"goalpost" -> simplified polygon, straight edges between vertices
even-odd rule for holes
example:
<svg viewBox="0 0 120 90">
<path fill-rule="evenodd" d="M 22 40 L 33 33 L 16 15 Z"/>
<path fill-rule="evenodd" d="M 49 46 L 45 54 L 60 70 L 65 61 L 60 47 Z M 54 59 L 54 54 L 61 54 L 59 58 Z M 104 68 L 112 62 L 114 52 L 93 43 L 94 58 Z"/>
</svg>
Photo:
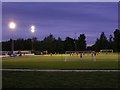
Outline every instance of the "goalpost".
<svg viewBox="0 0 120 90">
<path fill-rule="evenodd" d="M 67 61 L 71 61 L 69 60 L 73 58 L 77 59 L 82 60 L 83 57 L 86 56 L 90 57 L 92 55 L 94 61 L 96 61 L 96 52 L 94 51 L 66 51 L 65 54 L 64 61 L 66 62 Z M 71 56 L 72 56 L 72 57 L 71 58 Z"/>
<path fill-rule="evenodd" d="M 113 53 L 113 49 L 103 49 L 99 51 L 102 53 Z"/>
</svg>

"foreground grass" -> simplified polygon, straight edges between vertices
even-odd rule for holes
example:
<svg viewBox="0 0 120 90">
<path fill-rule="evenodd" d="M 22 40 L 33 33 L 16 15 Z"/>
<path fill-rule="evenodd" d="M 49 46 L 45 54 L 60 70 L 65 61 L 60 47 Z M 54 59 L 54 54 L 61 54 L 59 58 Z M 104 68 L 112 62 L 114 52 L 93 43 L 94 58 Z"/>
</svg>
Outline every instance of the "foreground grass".
<svg viewBox="0 0 120 90">
<path fill-rule="evenodd" d="M 3 71 L 3 76 L 2 80 L 3 88 L 118 88 L 118 73 L 116 72 L 112 73 L 114 72 L 7 72 Z"/>
</svg>

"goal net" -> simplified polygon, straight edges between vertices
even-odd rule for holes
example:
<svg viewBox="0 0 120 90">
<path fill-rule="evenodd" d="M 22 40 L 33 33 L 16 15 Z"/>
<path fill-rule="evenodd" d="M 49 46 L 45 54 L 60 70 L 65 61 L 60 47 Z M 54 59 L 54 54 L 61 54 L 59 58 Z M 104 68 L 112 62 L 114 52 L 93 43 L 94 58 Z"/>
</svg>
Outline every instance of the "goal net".
<svg viewBox="0 0 120 90">
<path fill-rule="evenodd" d="M 94 51 L 66 51 L 65 54 L 64 60 L 66 61 L 70 61 L 83 60 L 81 59 L 88 56 L 89 57 L 96 52 Z M 94 56 L 95 55 L 93 55 L 93 56 Z"/>
<path fill-rule="evenodd" d="M 102 53 L 113 53 L 113 50 L 111 49 L 103 49 L 99 51 Z"/>
</svg>

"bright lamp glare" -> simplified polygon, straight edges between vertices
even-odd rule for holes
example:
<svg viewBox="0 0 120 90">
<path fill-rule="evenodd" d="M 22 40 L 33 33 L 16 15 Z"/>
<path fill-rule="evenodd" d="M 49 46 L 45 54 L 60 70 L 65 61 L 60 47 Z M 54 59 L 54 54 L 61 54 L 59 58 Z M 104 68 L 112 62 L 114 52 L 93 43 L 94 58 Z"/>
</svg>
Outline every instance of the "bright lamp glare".
<svg viewBox="0 0 120 90">
<path fill-rule="evenodd" d="M 31 29 L 35 29 L 35 26 L 31 26 Z"/>
<path fill-rule="evenodd" d="M 31 29 L 31 32 L 34 33 L 36 31 L 33 29 Z"/>
<path fill-rule="evenodd" d="M 31 26 L 31 32 L 34 33 L 35 31 L 35 26 Z"/>
<path fill-rule="evenodd" d="M 16 28 L 16 24 L 14 22 L 10 22 L 9 24 L 9 28 L 12 29 Z"/>
</svg>

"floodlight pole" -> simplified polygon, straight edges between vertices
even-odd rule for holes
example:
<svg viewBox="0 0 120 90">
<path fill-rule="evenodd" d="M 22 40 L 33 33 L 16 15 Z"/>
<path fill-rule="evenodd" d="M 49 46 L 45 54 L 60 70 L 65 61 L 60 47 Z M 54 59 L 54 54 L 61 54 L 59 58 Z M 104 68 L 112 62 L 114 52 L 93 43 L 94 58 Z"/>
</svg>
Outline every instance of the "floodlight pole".
<svg viewBox="0 0 120 90">
<path fill-rule="evenodd" d="M 75 46 L 75 52 L 76 50 L 76 32 L 75 34 L 74 42 Z"/>
<path fill-rule="evenodd" d="M 12 38 L 12 44 L 11 46 L 12 50 L 12 54 L 14 51 L 14 40 Z"/>
<path fill-rule="evenodd" d="M 14 51 L 14 42 L 13 38 L 13 34 L 12 32 L 11 44 L 11 48 L 12 54 Z M 14 22 L 10 22 L 9 24 L 9 28 L 12 29 L 12 30 L 16 28 L 16 24 Z"/>
<path fill-rule="evenodd" d="M 32 40 L 31 38 L 32 44 L 32 52 L 34 49 L 34 45 L 33 47 L 34 41 L 34 36 L 32 35 Z M 33 34 L 34 34 L 35 30 L 35 26 L 31 26 L 31 30 L 32 34 Z"/>
<path fill-rule="evenodd" d="M 32 39 L 32 50 L 33 52 L 33 48 L 34 38 L 33 35 L 31 41 Z"/>
</svg>

